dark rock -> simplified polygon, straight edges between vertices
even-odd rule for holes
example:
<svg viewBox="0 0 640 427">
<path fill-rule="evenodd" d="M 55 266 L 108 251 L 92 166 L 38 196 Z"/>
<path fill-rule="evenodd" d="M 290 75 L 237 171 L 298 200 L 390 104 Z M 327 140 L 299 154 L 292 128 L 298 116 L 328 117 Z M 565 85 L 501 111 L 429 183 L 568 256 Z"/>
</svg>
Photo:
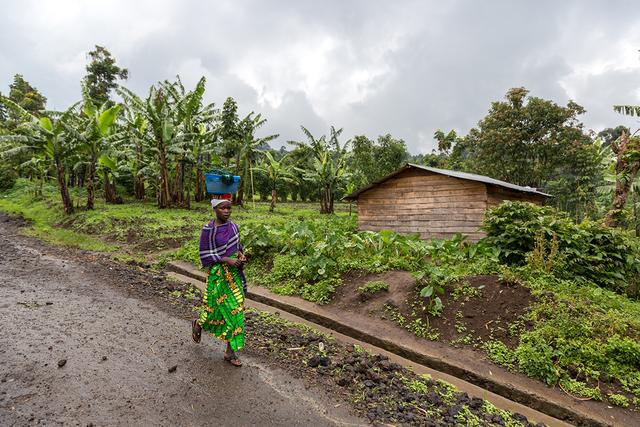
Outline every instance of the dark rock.
<svg viewBox="0 0 640 427">
<path fill-rule="evenodd" d="M 338 385 L 343 387 L 348 385 L 351 382 L 349 378 L 345 377 L 342 377 L 338 379 L 337 383 Z"/>
<path fill-rule="evenodd" d="M 168 368 L 168 372 L 171 373 L 175 372 L 177 369 L 177 365 L 174 365 Z"/>
<path fill-rule="evenodd" d="M 527 422 L 527 417 L 519 413 L 516 412 L 512 414 L 512 418 L 520 422 L 525 423 Z"/>
<path fill-rule="evenodd" d="M 480 398 L 475 397 L 470 400 L 469 407 L 473 409 L 480 409 L 482 406 L 484 402 L 484 400 Z"/>
<path fill-rule="evenodd" d="M 492 422 L 502 426 L 506 424 L 501 416 L 496 414 L 497 415 L 493 415 L 491 420 Z"/>
<path fill-rule="evenodd" d="M 440 405 L 442 402 L 442 400 L 440 396 L 436 393 L 432 391 L 427 393 L 426 398 L 429 402 L 435 405 Z"/>
<path fill-rule="evenodd" d="M 389 368 L 390 371 L 396 371 L 401 369 L 401 366 L 399 364 L 395 363 L 391 362 L 393 363 L 390 363 Z"/>
<path fill-rule="evenodd" d="M 457 404 L 452 406 L 451 406 L 448 411 L 449 414 L 453 417 L 459 413 L 462 409 L 462 405 Z"/>
<path fill-rule="evenodd" d="M 363 384 L 367 387 L 371 388 L 375 386 L 375 383 L 374 382 L 370 380 L 365 380 Z"/>
<path fill-rule="evenodd" d="M 354 367 L 355 372 L 363 374 L 366 372 L 367 368 L 363 364 L 359 363 Z"/>
<path fill-rule="evenodd" d="M 67 359 L 60 359 L 57 363 L 58 367 L 61 368 L 65 366 L 67 362 Z"/>
<path fill-rule="evenodd" d="M 380 377 L 380 376 L 370 369 L 369 368 L 366 372 L 365 376 L 370 380 L 371 380 L 375 382 L 379 382 L 381 378 Z"/>
<path fill-rule="evenodd" d="M 102 356 L 102 361 L 106 361 L 107 360 L 107 356 Z"/>
<path fill-rule="evenodd" d="M 312 368 L 315 368 L 321 365 L 321 361 L 319 356 L 313 356 L 308 360 L 307 365 Z"/>
</svg>

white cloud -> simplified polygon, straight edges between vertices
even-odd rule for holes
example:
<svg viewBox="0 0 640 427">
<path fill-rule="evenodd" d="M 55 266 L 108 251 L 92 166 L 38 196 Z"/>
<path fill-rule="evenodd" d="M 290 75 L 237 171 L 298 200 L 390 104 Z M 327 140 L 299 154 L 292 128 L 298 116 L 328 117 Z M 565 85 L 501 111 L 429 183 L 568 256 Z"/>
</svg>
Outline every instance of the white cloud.
<svg viewBox="0 0 640 427">
<path fill-rule="evenodd" d="M 64 0 L 53 2 L 0 0 L 4 13 L 0 20 L 0 91 L 6 92 L 14 73 L 21 73 L 46 95 L 52 108 L 63 108 L 80 98 L 79 81 L 85 73 L 86 54 L 96 44 L 105 45 L 131 74 L 127 86 L 144 95 L 152 83 L 179 75 L 189 87 L 203 75 L 207 77 L 207 99 L 221 106 L 228 95 L 237 99 L 241 114 L 261 111 L 269 121 L 264 133 L 281 133 L 280 141 L 300 138 L 301 123 L 318 133 L 327 133 L 329 124 L 345 128 L 344 135 L 366 134 L 373 138 L 387 132 L 405 140 L 412 152 L 428 152 L 436 145 L 431 137 L 436 128 L 464 133 L 486 114 L 492 101 L 501 99 L 509 87 L 526 86 L 532 95 L 548 98 L 562 104 L 571 98 L 588 109 L 584 118 L 587 129 L 614 126 L 622 119 L 610 110 L 615 103 L 640 103 L 640 13 L 634 2 L 586 3 L 578 0 L 559 2 L 544 0 L 534 3 L 499 0 L 491 2 L 462 1 L 413 1 L 395 2 L 356 0 L 347 2 L 251 1 L 147 0 L 132 2 L 114 0 L 99 7 L 94 1 Z"/>
</svg>

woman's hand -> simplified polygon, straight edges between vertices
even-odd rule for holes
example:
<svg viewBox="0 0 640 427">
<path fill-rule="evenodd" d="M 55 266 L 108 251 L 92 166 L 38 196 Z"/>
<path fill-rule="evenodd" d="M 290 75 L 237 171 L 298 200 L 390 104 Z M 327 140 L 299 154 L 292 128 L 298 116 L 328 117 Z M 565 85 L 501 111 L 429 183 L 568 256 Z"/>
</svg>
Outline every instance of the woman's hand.
<svg viewBox="0 0 640 427">
<path fill-rule="evenodd" d="M 220 260 L 230 266 L 236 267 L 240 267 L 242 265 L 242 261 L 241 260 L 237 258 L 224 257 Z"/>
<path fill-rule="evenodd" d="M 244 253 L 243 252 L 239 252 L 239 254 L 238 258 L 243 264 L 247 262 L 247 259 Z"/>
</svg>

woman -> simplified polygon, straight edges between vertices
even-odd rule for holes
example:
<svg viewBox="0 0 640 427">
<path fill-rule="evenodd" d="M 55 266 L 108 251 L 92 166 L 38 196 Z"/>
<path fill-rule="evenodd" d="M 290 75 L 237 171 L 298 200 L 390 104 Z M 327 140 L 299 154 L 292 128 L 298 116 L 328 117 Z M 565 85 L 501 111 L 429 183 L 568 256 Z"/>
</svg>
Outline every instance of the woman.
<svg viewBox="0 0 640 427">
<path fill-rule="evenodd" d="M 240 244 L 238 226 L 229 220 L 231 212 L 231 201 L 224 199 L 213 199 L 211 202 L 216 218 L 203 227 L 200 239 L 200 257 L 203 267 L 209 268 L 207 292 L 204 301 L 207 305 L 201 309 L 200 318 L 192 321 L 192 337 L 196 344 L 200 342 L 202 329 L 210 332 L 227 343 L 224 359 L 233 365 L 239 367 L 242 363 L 235 353 L 244 347 L 244 291 L 243 287 L 246 282 L 242 270 L 242 266 L 246 260 Z"/>
</svg>

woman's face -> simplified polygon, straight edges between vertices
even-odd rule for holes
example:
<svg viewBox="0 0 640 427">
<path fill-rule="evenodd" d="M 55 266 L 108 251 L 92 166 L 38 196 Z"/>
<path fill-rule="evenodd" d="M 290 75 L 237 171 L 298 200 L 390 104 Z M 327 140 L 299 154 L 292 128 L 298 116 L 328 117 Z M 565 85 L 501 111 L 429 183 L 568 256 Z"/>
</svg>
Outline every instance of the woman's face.
<svg viewBox="0 0 640 427">
<path fill-rule="evenodd" d="M 224 222 L 227 221 L 230 216 L 231 212 L 231 202 L 229 202 L 225 201 L 219 205 L 214 209 L 216 216 L 219 220 Z"/>
</svg>

